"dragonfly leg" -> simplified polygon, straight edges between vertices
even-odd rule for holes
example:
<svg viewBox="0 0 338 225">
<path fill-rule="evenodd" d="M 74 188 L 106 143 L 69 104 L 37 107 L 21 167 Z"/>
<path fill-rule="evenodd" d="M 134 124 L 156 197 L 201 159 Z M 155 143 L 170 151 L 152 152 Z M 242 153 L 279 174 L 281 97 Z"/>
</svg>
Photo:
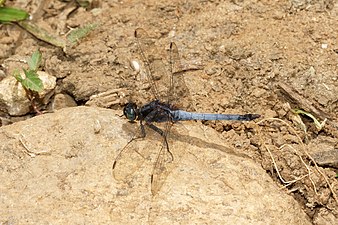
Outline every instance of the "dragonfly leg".
<svg viewBox="0 0 338 225">
<path fill-rule="evenodd" d="M 145 124 L 156 132 L 160 134 L 164 139 L 164 144 L 165 142 L 166 148 L 167 150 L 170 155 L 172 161 L 174 159 L 173 155 L 169 148 L 169 145 L 167 140 L 167 136 L 163 130 L 162 130 L 153 124 L 151 123 L 147 123 Z"/>
<path fill-rule="evenodd" d="M 153 121 L 153 118 L 157 115 L 162 111 L 168 109 L 166 109 L 159 107 L 159 108 L 152 111 L 144 118 L 145 124 L 156 132 L 160 134 L 164 139 L 164 142 L 167 150 L 170 155 L 171 160 L 175 159 L 174 158 L 172 153 L 169 148 L 169 145 L 167 141 L 167 135 L 164 131 L 153 124 L 149 121 Z M 171 120 L 169 118 L 168 122 Z M 166 125 L 169 126 L 168 124 Z M 169 113 L 168 116 L 169 117 Z M 167 130 L 169 130 L 168 128 Z"/>
<path fill-rule="evenodd" d="M 146 136 L 146 134 L 144 126 L 141 120 L 140 122 L 141 136 L 138 138 L 145 138 Z"/>
</svg>

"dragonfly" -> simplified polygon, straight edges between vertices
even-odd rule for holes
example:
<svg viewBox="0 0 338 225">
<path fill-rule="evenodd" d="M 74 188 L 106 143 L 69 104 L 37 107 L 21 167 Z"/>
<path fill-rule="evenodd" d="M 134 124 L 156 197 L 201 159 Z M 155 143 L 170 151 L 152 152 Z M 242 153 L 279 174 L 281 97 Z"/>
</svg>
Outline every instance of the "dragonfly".
<svg viewBox="0 0 338 225">
<path fill-rule="evenodd" d="M 260 114 L 227 114 L 201 113 L 193 112 L 189 90 L 186 85 L 184 79 L 184 71 L 180 62 L 180 58 L 177 46 L 174 42 L 171 42 L 169 48 L 169 59 L 167 64 L 164 63 L 164 57 L 156 47 L 154 39 L 150 37 L 144 29 L 138 28 L 134 33 L 137 45 L 137 50 L 143 64 L 143 72 L 145 76 L 152 95 L 151 100 L 139 107 L 133 100 L 126 104 L 123 110 L 123 114 L 130 122 L 134 123 L 138 120 L 138 130 L 134 136 L 117 155 L 113 164 L 113 174 L 116 180 L 123 180 L 130 176 L 141 166 L 143 161 L 149 156 L 148 149 L 155 149 L 144 141 L 148 135 L 149 131 L 157 134 L 156 141 L 160 141 L 151 176 L 151 191 L 154 196 L 159 192 L 167 177 L 174 160 L 174 155 L 169 146 L 169 136 L 172 125 L 180 121 L 197 120 L 216 120 L 214 121 L 223 120 L 250 121 L 260 117 Z M 187 108 L 188 110 L 182 110 L 179 106 Z"/>
</svg>

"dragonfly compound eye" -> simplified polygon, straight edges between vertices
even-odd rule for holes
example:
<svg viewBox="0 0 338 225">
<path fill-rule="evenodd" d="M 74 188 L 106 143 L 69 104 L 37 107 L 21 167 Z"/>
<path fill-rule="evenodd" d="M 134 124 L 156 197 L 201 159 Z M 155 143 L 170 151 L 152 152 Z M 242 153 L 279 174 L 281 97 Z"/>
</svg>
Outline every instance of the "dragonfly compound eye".
<svg viewBox="0 0 338 225">
<path fill-rule="evenodd" d="M 132 103 L 128 103 L 124 108 L 124 110 L 123 111 L 125 116 L 128 120 L 133 121 L 135 120 L 137 116 L 136 105 Z"/>
</svg>

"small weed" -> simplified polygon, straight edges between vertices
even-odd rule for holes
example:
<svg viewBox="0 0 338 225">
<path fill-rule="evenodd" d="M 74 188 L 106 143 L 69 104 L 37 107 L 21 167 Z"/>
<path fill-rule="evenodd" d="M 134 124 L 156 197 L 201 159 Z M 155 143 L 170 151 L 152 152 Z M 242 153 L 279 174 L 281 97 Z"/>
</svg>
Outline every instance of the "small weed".
<svg viewBox="0 0 338 225">
<path fill-rule="evenodd" d="M 67 35 L 67 39 L 69 42 L 70 46 L 72 46 L 79 42 L 80 40 L 81 39 L 85 37 L 92 31 L 97 27 L 97 24 L 88 24 L 82 27 L 78 28 L 77 28 L 73 30 Z"/>
<path fill-rule="evenodd" d="M 33 108 L 38 114 L 42 114 L 41 113 L 37 108 L 36 103 L 36 98 L 38 101 L 39 97 L 38 91 L 40 93 L 43 89 L 43 84 L 37 73 L 39 67 L 41 63 L 42 55 L 40 51 L 38 50 L 37 49 L 27 61 L 28 65 L 29 65 L 29 69 L 27 70 L 23 68 L 22 69 L 24 73 L 25 77 L 23 78 L 19 70 L 15 70 L 13 74 L 13 75 L 19 83 L 20 82 L 26 93 L 27 98 L 30 100 Z"/>
<path fill-rule="evenodd" d="M 37 49 L 27 61 L 29 68 L 28 70 L 24 69 L 22 69 L 25 75 L 25 78 L 23 78 L 18 70 L 15 71 L 13 75 L 17 80 L 17 81 L 21 83 L 24 88 L 31 91 L 39 92 L 43 90 L 43 85 L 41 79 L 38 77 L 37 72 L 38 68 L 40 65 L 42 56 L 41 52 Z"/>
</svg>

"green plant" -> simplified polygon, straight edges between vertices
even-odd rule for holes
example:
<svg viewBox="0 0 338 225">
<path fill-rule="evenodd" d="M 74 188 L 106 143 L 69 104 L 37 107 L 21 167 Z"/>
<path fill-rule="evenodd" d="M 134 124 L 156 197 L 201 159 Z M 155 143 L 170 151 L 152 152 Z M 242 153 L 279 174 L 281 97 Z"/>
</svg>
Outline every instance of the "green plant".
<svg viewBox="0 0 338 225">
<path fill-rule="evenodd" d="M 23 68 L 22 69 L 23 72 L 25 76 L 26 77 L 22 77 L 21 74 L 19 70 L 15 70 L 13 74 L 13 75 L 16 79 L 21 84 L 24 89 L 26 93 L 27 98 L 29 99 L 34 110 L 39 114 L 41 114 L 41 113 L 38 109 L 37 104 L 37 100 L 38 102 L 40 101 L 39 94 L 43 89 L 43 84 L 37 73 L 39 67 L 41 63 L 42 55 L 40 51 L 38 50 L 37 49 L 27 61 L 29 67 L 27 70 Z"/>
<path fill-rule="evenodd" d="M 5 23 L 21 21 L 26 19 L 30 16 L 29 15 L 26 11 L 20 9 L 8 7 L 3 7 L 4 3 L 4 1 L 1 1 L 0 4 L 0 23 Z"/>
<path fill-rule="evenodd" d="M 41 52 L 37 49 L 27 61 L 28 65 L 29 65 L 29 69 L 27 70 L 23 68 L 22 70 L 23 70 L 25 77 L 23 78 L 18 70 L 15 71 L 13 75 L 21 84 L 25 89 L 37 92 L 39 92 L 43 90 L 43 85 L 41 80 L 38 76 L 37 71 L 41 63 L 42 56 Z"/>
<path fill-rule="evenodd" d="M 95 24 L 87 24 L 82 27 L 74 29 L 68 34 L 67 39 L 62 38 L 56 35 L 52 34 L 30 21 L 26 19 L 29 18 L 29 14 L 25 11 L 20 9 L 8 7 L 4 6 L 5 2 L 4 0 L 0 0 L 0 24 L 15 24 L 19 26 L 30 33 L 35 37 L 50 44 L 62 48 L 64 52 L 69 47 L 73 47 L 78 41 L 86 36 L 93 30 L 98 26 Z M 78 4 L 83 7 L 90 3 L 87 1 L 78 1 Z"/>
</svg>

